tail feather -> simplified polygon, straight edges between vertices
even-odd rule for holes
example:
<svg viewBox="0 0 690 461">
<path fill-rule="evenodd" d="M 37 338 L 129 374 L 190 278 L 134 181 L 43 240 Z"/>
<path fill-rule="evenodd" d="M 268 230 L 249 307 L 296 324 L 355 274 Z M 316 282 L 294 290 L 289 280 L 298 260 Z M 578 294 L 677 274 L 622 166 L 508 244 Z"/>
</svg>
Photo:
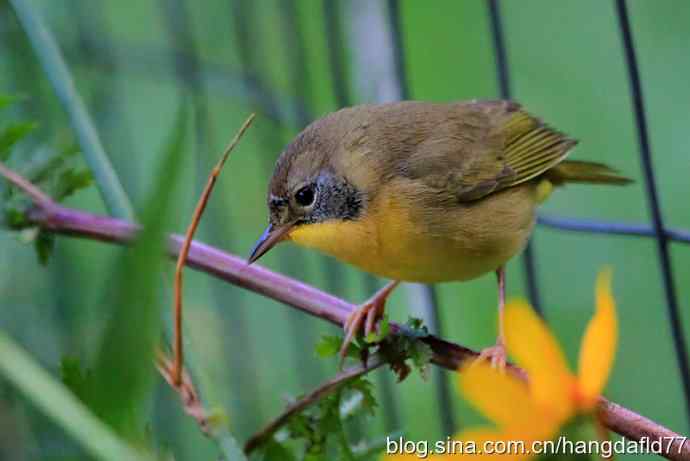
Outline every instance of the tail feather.
<svg viewBox="0 0 690 461">
<path fill-rule="evenodd" d="M 603 164 L 594 162 L 584 161 L 566 160 L 551 168 L 545 172 L 544 176 L 555 185 L 560 185 L 568 182 L 619 185 L 624 185 L 633 182 L 633 180 L 621 175 L 615 170 Z"/>
</svg>

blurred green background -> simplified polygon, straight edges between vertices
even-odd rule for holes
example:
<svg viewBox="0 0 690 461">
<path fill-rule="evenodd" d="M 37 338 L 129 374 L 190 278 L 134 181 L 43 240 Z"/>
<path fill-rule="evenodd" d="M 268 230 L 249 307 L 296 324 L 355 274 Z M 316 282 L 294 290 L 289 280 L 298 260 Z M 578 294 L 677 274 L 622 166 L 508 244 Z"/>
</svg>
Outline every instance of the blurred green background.
<svg viewBox="0 0 690 461">
<path fill-rule="evenodd" d="M 161 162 L 180 105 L 188 107 L 189 120 L 168 229 L 180 232 L 186 227 L 208 171 L 246 116 L 256 110 L 258 117 L 223 172 L 197 238 L 230 252 L 245 256 L 266 223 L 265 191 L 275 158 L 305 123 L 339 107 L 327 40 L 326 9 L 331 6 L 342 31 L 333 49 L 343 57 L 336 76 L 345 82 L 351 104 L 377 100 L 371 88 L 386 78 L 363 64 L 362 55 L 390 57 L 390 44 L 379 40 L 388 33 L 388 2 L 370 1 L 263 0 L 55 1 L 25 0 L 43 19 L 56 38 L 123 186 L 140 214 L 163 173 Z M 558 191 L 542 209 L 543 214 L 642 223 L 650 222 L 639 158 L 627 76 L 613 2 L 596 0 L 501 2 L 514 97 L 531 111 L 581 141 L 572 158 L 603 161 L 637 181 L 628 188 L 574 186 Z M 577 234 L 538 227 L 534 237 L 538 279 L 546 318 L 575 364 L 581 334 L 592 311 L 595 273 L 604 265 L 614 266 L 614 286 L 621 320 L 619 351 L 606 396 L 683 434 L 689 429 L 663 292 L 655 242 L 646 238 Z M 185 295 L 188 358 L 209 404 L 226 410 L 231 431 L 241 442 L 282 410 L 288 396 L 299 395 L 335 373 L 336 362 L 317 358 L 313 348 L 319 336 L 336 329 L 285 307 L 202 274 L 188 271 Z M 75 356 L 88 368 L 94 367 L 109 320 L 125 298 L 112 293 L 113 280 L 134 291 L 141 287 L 118 273 L 125 249 L 91 241 L 60 237 L 46 267 L 12 232 L 0 230 L 0 327 L 57 376 L 61 357 Z M 690 136 L 690 85 L 690 1 L 628 1 L 646 103 L 655 170 L 664 217 L 668 226 L 690 229 Z M 498 91 L 487 4 L 484 0 L 422 2 L 403 0 L 400 4 L 406 71 L 412 98 L 441 101 L 497 97 Z M 30 119 L 41 124 L 19 152 L 76 144 L 73 130 L 9 2 L 0 0 L 0 93 L 24 96 L 0 121 Z M 373 377 L 382 406 L 375 417 L 353 429 L 353 436 L 379 437 L 400 428 L 411 439 L 444 437 L 437 386 L 414 375 L 398 386 L 387 370 Z M 82 449 L 14 389 L 0 379 L 0 459 L 81 459 Z M 444 337 L 480 349 L 494 341 L 496 292 L 493 274 L 473 282 L 437 286 Z M 146 387 L 147 429 L 157 444 L 169 447 L 177 459 L 212 459 L 218 451 L 182 411 L 177 398 L 157 376 Z M 312 252 L 285 245 L 268 255 L 261 263 L 354 302 L 362 301 L 382 282 Z M 690 247 L 675 242 L 670 248 L 684 331 L 690 335 Z M 99 213 L 108 213 L 95 186 L 68 198 L 67 206 Z M 387 306 L 397 322 L 418 311 L 409 290 L 399 289 Z M 458 428 L 479 421 L 451 386 L 452 415 Z M 508 290 L 511 296 L 525 295 L 521 262 L 509 263 Z M 156 300 L 167 317 L 172 281 L 172 265 L 166 265 Z M 137 312 L 121 319 L 137 333 Z"/>
</svg>

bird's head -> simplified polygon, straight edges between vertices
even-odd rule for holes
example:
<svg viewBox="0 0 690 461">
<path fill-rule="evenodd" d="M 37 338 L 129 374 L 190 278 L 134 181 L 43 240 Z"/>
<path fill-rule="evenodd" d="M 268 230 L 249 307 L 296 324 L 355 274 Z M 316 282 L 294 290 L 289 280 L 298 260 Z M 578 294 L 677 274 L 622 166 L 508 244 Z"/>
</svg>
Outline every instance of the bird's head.
<svg viewBox="0 0 690 461">
<path fill-rule="evenodd" d="M 342 139 L 338 134 L 339 130 L 331 124 L 328 117 L 312 124 L 296 137 L 286 148 L 277 161 L 269 186 L 267 201 L 269 216 L 269 224 L 255 245 L 249 258 L 249 263 L 254 262 L 280 242 L 290 238 L 290 234 L 299 229 L 331 221 L 345 221 L 357 219 L 362 212 L 364 196 L 342 170 L 341 163 L 335 158 L 343 155 L 340 151 L 343 147 Z"/>
</svg>

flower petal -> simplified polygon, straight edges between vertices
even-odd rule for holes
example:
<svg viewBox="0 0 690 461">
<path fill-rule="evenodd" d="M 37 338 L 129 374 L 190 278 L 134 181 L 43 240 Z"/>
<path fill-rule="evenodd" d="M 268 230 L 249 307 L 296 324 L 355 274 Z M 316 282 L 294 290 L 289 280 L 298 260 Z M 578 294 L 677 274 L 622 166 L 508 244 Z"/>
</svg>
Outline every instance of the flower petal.
<svg viewBox="0 0 690 461">
<path fill-rule="evenodd" d="M 475 361 L 461 369 L 459 377 L 459 387 L 463 396 L 489 419 L 496 423 L 498 427 L 513 426 L 528 426 L 540 419 L 539 409 L 532 400 L 527 384 L 511 374 L 499 371 L 485 361 Z"/>
<path fill-rule="evenodd" d="M 575 378 L 568 368 L 566 360 L 559 345 L 545 324 L 525 301 L 512 301 L 506 306 L 505 319 L 506 347 L 509 353 L 528 374 L 532 394 L 534 399 L 551 413 L 553 418 L 562 422 L 572 416 L 574 409 L 573 391 L 576 383 Z"/>
<path fill-rule="evenodd" d="M 608 379 L 612 366 L 616 350 L 618 333 L 618 325 L 614 299 L 611 290 L 612 271 L 607 268 L 600 272 L 597 278 L 596 293 L 596 312 L 587 327 L 581 344 L 579 360 L 579 389 L 585 409 L 591 409 L 596 403 L 597 398 L 602 391 Z"/>
</svg>

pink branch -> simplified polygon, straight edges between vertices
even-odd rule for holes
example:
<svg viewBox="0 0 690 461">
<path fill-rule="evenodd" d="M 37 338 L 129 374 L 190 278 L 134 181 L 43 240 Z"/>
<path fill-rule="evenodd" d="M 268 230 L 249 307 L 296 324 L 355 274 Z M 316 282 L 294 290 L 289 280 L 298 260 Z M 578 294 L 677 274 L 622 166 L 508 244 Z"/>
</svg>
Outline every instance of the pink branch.
<svg viewBox="0 0 690 461">
<path fill-rule="evenodd" d="M 356 306 L 303 283 L 257 265 L 248 266 L 245 260 L 212 247 L 195 241 L 191 246 L 186 265 L 233 284 L 274 299 L 306 313 L 342 326 L 350 311 Z M 66 208 L 46 200 L 43 194 L 36 195 L 36 189 L 25 190 L 27 182 L 4 167 L 0 173 L 35 199 L 36 207 L 29 212 L 29 219 L 46 230 L 56 233 L 122 244 L 130 242 L 139 230 L 136 225 L 118 219 L 101 216 Z M 684 442 L 685 438 L 662 426 L 626 408 L 602 398 L 599 409 L 602 420 L 609 429 L 631 440 L 662 440 L 666 450 L 665 457 L 674 460 L 690 460 L 690 444 Z M 457 370 L 462 362 L 477 357 L 477 352 L 434 336 L 420 339 L 428 344 L 434 352 L 432 363 L 450 370 Z M 181 235 L 170 235 L 167 254 L 177 259 L 184 239 Z M 524 371 L 509 365 L 510 371 L 524 377 Z M 392 323 L 391 328 L 393 333 L 400 331 L 400 326 Z M 669 447 L 665 445 L 673 439 Z"/>
</svg>

